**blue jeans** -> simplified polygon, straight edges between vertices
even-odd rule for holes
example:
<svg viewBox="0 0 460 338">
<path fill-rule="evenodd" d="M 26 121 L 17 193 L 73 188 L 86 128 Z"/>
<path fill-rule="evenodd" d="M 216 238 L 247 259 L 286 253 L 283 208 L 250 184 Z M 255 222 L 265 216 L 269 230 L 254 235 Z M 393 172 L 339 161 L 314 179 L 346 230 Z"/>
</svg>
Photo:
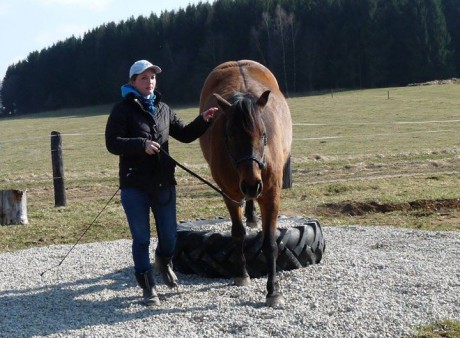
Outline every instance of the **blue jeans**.
<svg viewBox="0 0 460 338">
<path fill-rule="evenodd" d="M 176 195 L 176 186 L 163 187 L 155 193 L 150 193 L 141 189 L 135 188 L 126 188 L 121 190 L 121 202 L 124 209 L 132 236 L 132 253 L 134 264 L 135 273 L 143 273 L 151 269 L 149 252 L 150 238 L 150 210 L 152 210 L 154 216 L 156 227 L 158 242 L 156 250 L 157 254 L 163 257 L 172 257 L 174 253 L 177 236 Z"/>
</svg>

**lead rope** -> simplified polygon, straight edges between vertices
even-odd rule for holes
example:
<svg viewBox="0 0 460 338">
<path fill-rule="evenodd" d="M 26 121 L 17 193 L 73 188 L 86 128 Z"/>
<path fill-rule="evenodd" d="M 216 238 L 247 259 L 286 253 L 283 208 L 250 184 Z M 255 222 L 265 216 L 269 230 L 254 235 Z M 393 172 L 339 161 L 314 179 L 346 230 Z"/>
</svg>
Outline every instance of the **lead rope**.
<svg viewBox="0 0 460 338">
<path fill-rule="evenodd" d="M 244 205 L 244 200 L 238 201 L 235 200 L 226 194 L 221 190 L 215 186 L 210 182 L 203 178 L 186 167 L 178 162 L 173 158 L 166 151 L 161 148 L 160 147 L 160 151 L 164 154 L 178 166 L 196 178 L 210 187 L 217 192 L 222 196 L 225 198 L 241 207 Z"/>
</svg>

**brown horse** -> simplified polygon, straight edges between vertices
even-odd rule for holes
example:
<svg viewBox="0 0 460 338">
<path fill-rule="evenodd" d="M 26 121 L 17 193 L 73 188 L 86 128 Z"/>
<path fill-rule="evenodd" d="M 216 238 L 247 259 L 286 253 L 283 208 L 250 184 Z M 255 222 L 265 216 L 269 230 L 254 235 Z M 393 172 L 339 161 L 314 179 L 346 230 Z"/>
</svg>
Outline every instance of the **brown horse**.
<svg viewBox="0 0 460 338">
<path fill-rule="evenodd" d="M 276 243 L 276 232 L 283 178 L 283 168 L 290 154 L 292 139 L 292 124 L 289 108 L 274 76 L 267 68 L 256 62 L 247 60 L 225 62 L 214 69 L 208 76 L 202 89 L 200 100 L 200 112 L 217 105 L 220 109 L 215 115 L 213 124 L 199 140 L 203 154 L 209 165 L 213 178 L 223 192 L 236 201 L 246 200 L 247 222 L 256 222 L 253 207 L 256 199 L 260 209 L 264 238 L 262 247 L 268 266 L 268 275 L 266 305 L 275 307 L 284 305 L 284 301 L 276 274 L 276 261 L 278 254 L 278 247 Z M 238 247 L 238 273 L 234 278 L 234 285 L 247 285 L 250 279 L 246 269 L 243 248 L 246 232 L 243 222 L 243 211 L 241 206 L 225 197 L 225 202 L 230 214 L 232 225 L 232 237 Z"/>
</svg>

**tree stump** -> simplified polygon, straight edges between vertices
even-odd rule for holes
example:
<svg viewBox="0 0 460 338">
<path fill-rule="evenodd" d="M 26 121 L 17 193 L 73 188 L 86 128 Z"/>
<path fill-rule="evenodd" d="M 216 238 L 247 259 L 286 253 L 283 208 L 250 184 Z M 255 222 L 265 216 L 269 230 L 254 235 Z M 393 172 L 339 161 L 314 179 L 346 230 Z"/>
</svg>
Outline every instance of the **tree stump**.
<svg viewBox="0 0 460 338">
<path fill-rule="evenodd" d="M 14 190 L 0 190 L 0 225 L 24 224 L 28 224 L 27 209 L 27 196 L 26 191 Z"/>
</svg>

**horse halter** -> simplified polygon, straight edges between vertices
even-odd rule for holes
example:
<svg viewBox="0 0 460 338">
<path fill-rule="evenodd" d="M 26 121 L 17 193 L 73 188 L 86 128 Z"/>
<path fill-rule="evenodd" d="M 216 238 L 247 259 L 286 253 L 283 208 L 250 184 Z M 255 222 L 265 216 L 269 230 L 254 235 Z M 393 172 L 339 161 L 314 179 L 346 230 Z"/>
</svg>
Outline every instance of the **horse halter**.
<svg viewBox="0 0 460 338">
<path fill-rule="evenodd" d="M 242 163 L 248 161 L 253 161 L 257 163 L 258 165 L 260 170 L 264 169 L 266 167 L 265 158 L 265 148 L 267 145 L 267 136 L 265 132 L 263 135 L 263 146 L 264 146 L 261 158 L 260 159 L 252 155 L 250 155 L 237 159 L 233 156 L 230 150 L 228 143 L 228 138 L 229 137 L 225 136 L 225 147 L 236 168 Z"/>
</svg>

